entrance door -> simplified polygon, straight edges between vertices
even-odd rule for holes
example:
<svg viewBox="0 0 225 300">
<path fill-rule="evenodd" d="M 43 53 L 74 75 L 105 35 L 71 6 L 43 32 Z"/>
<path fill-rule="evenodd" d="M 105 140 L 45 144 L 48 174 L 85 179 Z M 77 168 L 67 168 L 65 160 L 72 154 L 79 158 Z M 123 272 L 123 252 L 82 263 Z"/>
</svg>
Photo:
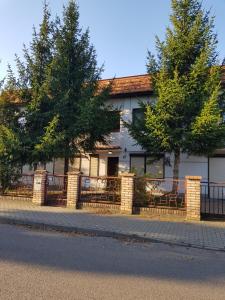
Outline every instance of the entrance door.
<svg viewBox="0 0 225 300">
<path fill-rule="evenodd" d="M 118 175 L 119 158 L 120 157 L 108 157 L 107 175 L 108 176 L 113 176 L 117 177 Z"/>
</svg>

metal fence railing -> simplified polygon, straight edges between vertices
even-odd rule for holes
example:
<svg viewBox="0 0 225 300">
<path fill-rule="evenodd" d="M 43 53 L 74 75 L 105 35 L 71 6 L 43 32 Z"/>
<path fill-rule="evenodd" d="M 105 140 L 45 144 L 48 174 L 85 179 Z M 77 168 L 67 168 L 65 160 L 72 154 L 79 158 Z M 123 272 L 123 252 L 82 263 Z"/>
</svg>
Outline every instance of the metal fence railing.
<svg viewBox="0 0 225 300">
<path fill-rule="evenodd" d="M 99 177 L 81 176 L 80 179 L 80 194 L 79 201 L 84 202 L 96 202 L 101 203 L 120 204 L 121 200 L 121 178 L 117 177 Z"/>
<path fill-rule="evenodd" d="M 204 215 L 220 216 L 224 216 L 225 218 L 225 183 L 205 182 L 201 182 L 201 213 Z"/>
<path fill-rule="evenodd" d="M 66 206 L 67 196 L 67 175 L 57 175 L 49 174 L 47 175 L 46 186 L 46 201 L 45 201 L 47 205 L 58 206 Z"/>
<path fill-rule="evenodd" d="M 20 177 L 10 184 L 10 185 L 3 193 L 2 189 L 1 191 L 4 195 L 16 197 L 32 197 L 33 193 L 33 189 L 34 175 L 32 174 L 22 174 Z"/>
<path fill-rule="evenodd" d="M 185 194 L 186 190 L 185 185 L 185 180 L 161 179 L 154 179 L 142 177 L 135 178 L 134 203 L 134 207 L 148 207 L 182 209 L 182 210 L 186 209 Z"/>
</svg>

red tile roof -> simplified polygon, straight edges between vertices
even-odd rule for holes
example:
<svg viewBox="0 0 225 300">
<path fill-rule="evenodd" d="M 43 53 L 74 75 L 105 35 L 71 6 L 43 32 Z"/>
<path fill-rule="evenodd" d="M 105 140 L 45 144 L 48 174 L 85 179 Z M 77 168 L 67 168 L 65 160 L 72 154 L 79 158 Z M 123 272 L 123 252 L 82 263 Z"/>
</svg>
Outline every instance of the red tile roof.
<svg viewBox="0 0 225 300">
<path fill-rule="evenodd" d="M 151 78 L 148 74 L 145 74 L 141 75 L 136 75 L 132 76 L 122 77 L 111 79 L 107 79 L 99 80 L 99 90 L 100 90 L 105 87 L 107 87 L 111 82 L 112 84 L 111 97 L 115 97 L 131 95 L 138 95 L 142 94 L 143 95 L 147 95 L 152 93 L 153 89 Z M 224 87 L 225 87 L 225 66 L 222 66 L 222 76 L 221 80 Z M 15 99 L 14 103 L 15 102 L 20 103 L 19 99 Z"/>
<path fill-rule="evenodd" d="M 152 92 L 152 85 L 150 77 L 148 74 L 143 74 L 145 75 L 140 75 L 123 77 L 111 79 L 104 79 L 99 81 L 99 85 L 100 89 L 107 86 L 111 83 L 112 83 L 112 87 L 111 96 L 115 96 L 131 94 L 148 94 Z"/>
<path fill-rule="evenodd" d="M 105 151 L 116 150 L 121 150 L 121 147 L 118 145 L 114 145 L 108 144 L 110 145 L 105 145 L 98 143 L 96 147 L 96 150 L 104 151 L 105 149 Z"/>
<path fill-rule="evenodd" d="M 111 79 L 104 79 L 99 81 L 99 85 L 100 89 L 104 87 L 107 87 L 111 82 L 112 84 L 112 88 L 111 95 L 112 97 L 121 96 L 125 96 L 129 94 L 148 94 L 152 93 L 153 89 L 151 78 L 148 73 L 143 75 L 140 75 L 123 77 Z M 225 66 L 222 66 L 222 76 L 221 80 L 223 85 L 225 86 Z"/>
</svg>

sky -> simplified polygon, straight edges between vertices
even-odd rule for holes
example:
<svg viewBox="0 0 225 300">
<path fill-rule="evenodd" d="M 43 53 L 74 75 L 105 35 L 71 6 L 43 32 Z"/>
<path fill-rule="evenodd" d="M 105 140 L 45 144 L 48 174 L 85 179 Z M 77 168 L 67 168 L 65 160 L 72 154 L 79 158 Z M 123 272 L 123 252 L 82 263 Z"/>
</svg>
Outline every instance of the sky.
<svg viewBox="0 0 225 300">
<path fill-rule="evenodd" d="M 80 22 L 80 26 L 84 29 L 89 27 L 91 41 L 94 45 L 97 52 L 98 62 L 99 66 L 104 64 L 104 71 L 101 78 L 119 77 L 146 73 L 146 62 L 147 50 L 155 52 L 155 35 L 159 35 L 160 39 L 164 39 L 166 26 L 169 26 L 170 0 L 79 0 Z M 14 57 L 15 53 L 22 57 L 23 42 L 28 45 L 32 38 L 32 30 L 33 26 L 37 27 L 41 23 L 43 0 L 0 0 L 0 79 L 5 76 L 8 62 L 15 70 L 15 64 Z M 218 35 L 218 50 L 221 61 L 225 56 L 225 0 L 203 0 L 203 8 L 210 9 L 215 18 L 215 29 Z M 63 4 L 67 4 L 69 0 L 49 0 L 52 16 L 61 15 Z"/>
</svg>

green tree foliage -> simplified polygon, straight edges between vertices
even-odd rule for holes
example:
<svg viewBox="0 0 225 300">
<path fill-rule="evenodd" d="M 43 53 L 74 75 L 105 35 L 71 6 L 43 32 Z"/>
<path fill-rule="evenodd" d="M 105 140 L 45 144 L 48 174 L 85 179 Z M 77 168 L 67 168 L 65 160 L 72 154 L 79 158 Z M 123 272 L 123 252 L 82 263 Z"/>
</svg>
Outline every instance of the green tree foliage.
<svg viewBox="0 0 225 300">
<path fill-rule="evenodd" d="M 19 76 L 18 83 L 18 88 L 20 92 L 20 100 L 21 98 L 25 107 L 23 114 L 25 122 L 23 128 L 23 141 L 22 141 L 24 152 L 24 162 L 35 165 L 39 162 L 46 162 L 48 159 L 44 152 L 41 152 L 36 149 L 36 145 L 40 143 L 42 137 L 45 132 L 45 129 L 50 119 L 51 102 L 46 94 L 45 87 L 48 68 L 53 59 L 54 47 L 54 42 L 55 28 L 53 23 L 50 19 L 51 17 L 48 5 L 45 1 L 43 9 L 43 18 L 38 30 L 33 29 L 33 38 L 28 48 L 25 45 L 23 50 L 24 54 L 24 59 L 23 61 L 17 56 L 17 66 Z"/>
<path fill-rule="evenodd" d="M 24 129 L 24 143 L 27 155 L 27 162 L 35 164 L 39 162 L 45 163 L 55 158 L 66 158 L 65 171 L 67 173 L 69 159 L 73 159 L 74 155 L 82 151 L 92 151 L 95 147 L 97 142 L 106 142 L 106 137 L 112 130 L 115 117 L 109 113 L 110 108 L 104 104 L 109 94 L 110 86 L 100 91 L 97 86 L 103 68 L 98 68 L 95 49 L 91 44 L 88 30 L 83 32 L 79 26 L 79 14 L 77 4 L 73 1 L 69 1 L 68 6 L 64 7 L 62 21 L 58 18 L 52 23 L 47 3 L 44 7 L 43 20 L 37 33 L 35 29 L 29 49 L 24 48 L 24 55 L 25 61 L 17 60 L 20 77 L 19 81 L 24 100 L 27 104 L 25 116 L 26 122 Z"/>
<path fill-rule="evenodd" d="M 21 166 L 19 159 L 18 153 L 20 145 L 19 141 L 17 136 L 13 130 L 4 125 L 0 124 L 0 188 L 1 186 L 0 191 L 4 193 L 4 192 L 10 185 L 13 182 L 18 178 L 21 172 L 20 166 Z"/>
<path fill-rule="evenodd" d="M 17 87 L 16 80 L 13 75 L 10 66 L 9 68 L 7 81 L 3 88 L 1 92 L 0 99 L 0 188 L 1 192 L 5 193 L 4 192 L 10 185 L 13 182 L 17 179 L 21 171 L 21 152 L 20 135 L 20 131 L 19 114 L 17 101 L 18 101 Z"/>
<path fill-rule="evenodd" d="M 54 43 L 55 47 L 52 61 L 48 69 L 47 78 L 45 82 L 45 97 L 47 96 L 50 107 L 48 110 L 50 118 L 47 126 L 44 126 L 45 132 L 41 137 L 41 141 L 36 146 L 36 150 L 48 155 L 48 159 L 54 158 L 65 158 L 65 172 L 67 172 L 69 159 L 73 159 L 74 155 L 82 151 L 90 151 L 94 149 L 97 142 L 106 143 L 106 137 L 111 131 L 113 127 L 114 116 L 109 113 L 109 107 L 106 107 L 105 102 L 109 94 L 110 87 L 99 91 L 98 86 L 98 82 L 103 68 L 98 68 L 95 49 L 91 44 L 88 30 L 83 32 L 79 26 L 79 17 L 78 6 L 74 1 L 70 1 L 67 7 L 64 8 L 62 21 L 58 21 L 57 30 Z"/>
<path fill-rule="evenodd" d="M 172 26 L 166 30 L 166 39 L 162 42 L 156 37 L 156 47 L 158 54 L 157 59 L 149 52 L 147 68 L 153 83 L 155 96 L 157 97 L 157 101 L 142 105 L 145 112 L 145 118 L 134 124 L 128 124 L 129 131 L 139 144 L 152 154 L 162 153 L 168 152 L 173 153 L 175 158 L 173 175 L 174 179 L 179 178 L 179 166 L 181 153 L 185 152 L 189 154 L 204 155 L 211 154 L 217 147 L 224 146 L 225 130 L 222 117 L 223 110 L 220 97 L 220 88 L 221 70 L 218 66 L 216 49 L 217 39 L 214 33 L 214 26 L 213 19 L 208 11 L 204 11 L 199 0 L 172 0 L 172 14 L 170 18 Z"/>
</svg>

